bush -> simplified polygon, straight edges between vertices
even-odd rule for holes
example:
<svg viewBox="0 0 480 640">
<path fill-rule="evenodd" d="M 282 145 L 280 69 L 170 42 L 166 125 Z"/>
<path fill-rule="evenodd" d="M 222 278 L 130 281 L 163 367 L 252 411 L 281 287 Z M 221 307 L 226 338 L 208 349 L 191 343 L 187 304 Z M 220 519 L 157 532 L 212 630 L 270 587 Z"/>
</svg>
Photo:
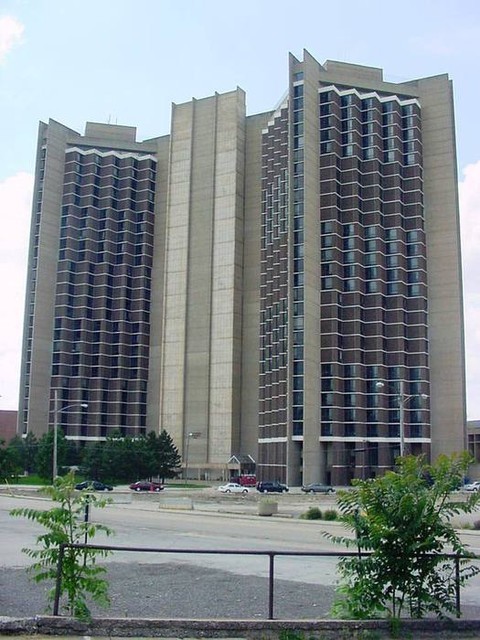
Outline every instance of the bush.
<svg viewBox="0 0 480 640">
<path fill-rule="evenodd" d="M 310 507 L 307 512 L 302 514 L 300 517 L 303 519 L 311 520 L 315 520 L 322 519 L 323 517 L 322 511 L 317 507 Z"/>
<path fill-rule="evenodd" d="M 397 471 L 387 471 L 383 476 L 370 480 L 354 480 L 352 490 L 339 492 L 337 502 L 340 513 L 339 519 L 355 536 L 324 534 L 327 538 L 357 551 L 357 555 L 341 558 L 338 567 L 340 578 L 333 610 L 335 616 L 362 619 L 388 617 L 399 621 L 402 617 L 421 618 L 434 615 L 440 618 L 456 614 L 456 589 L 480 572 L 471 562 L 471 555 L 459 537 L 452 521 L 453 517 L 474 512 L 480 502 L 480 494 L 470 495 L 464 500 L 459 500 L 455 490 L 471 463 L 471 457 L 466 453 L 449 457 L 442 455 L 430 466 L 423 457 L 409 456 L 397 459 Z M 450 560 L 443 555 L 448 550 L 463 556 L 457 574 Z"/>
<path fill-rule="evenodd" d="M 333 509 L 329 509 L 325 511 L 324 516 L 324 520 L 329 521 L 333 521 L 337 519 L 337 511 Z"/>
</svg>

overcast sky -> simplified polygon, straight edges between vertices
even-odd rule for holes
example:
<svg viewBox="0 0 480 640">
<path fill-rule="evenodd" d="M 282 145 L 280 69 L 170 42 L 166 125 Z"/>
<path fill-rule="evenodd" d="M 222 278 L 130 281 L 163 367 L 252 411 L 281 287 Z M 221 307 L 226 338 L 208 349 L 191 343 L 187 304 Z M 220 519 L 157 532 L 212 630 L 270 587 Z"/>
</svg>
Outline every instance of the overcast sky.
<svg viewBox="0 0 480 640">
<path fill-rule="evenodd" d="M 274 0 L 31 0 L 0 0 L 0 285 L 0 409 L 17 409 L 26 263 L 34 163 L 38 121 L 53 118 L 82 133 L 87 120 L 137 126 L 139 140 L 169 133 L 171 101 L 178 103 L 241 87 L 246 91 L 249 114 L 272 109 L 287 89 L 288 51 L 302 58 L 304 47 L 320 62 L 331 59 L 384 68 L 385 79 L 396 82 L 447 72 L 454 82 L 456 113 L 465 299 L 468 418 L 480 420 L 480 137 L 478 133 L 480 12 L 479 0 L 404 0 L 401 4 L 376 1 Z"/>
</svg>

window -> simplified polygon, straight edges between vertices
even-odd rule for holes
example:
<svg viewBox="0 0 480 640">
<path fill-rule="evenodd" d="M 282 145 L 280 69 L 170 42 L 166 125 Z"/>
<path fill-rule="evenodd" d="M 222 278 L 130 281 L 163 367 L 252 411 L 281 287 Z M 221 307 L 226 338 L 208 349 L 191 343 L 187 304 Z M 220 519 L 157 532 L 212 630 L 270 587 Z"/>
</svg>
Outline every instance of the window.
<svg viewBox="0 0 480 640">
<path fill-rule="evenodd" d="M 397 255 L 390 255 L 386 257 L 386 266 L 389 267 L 394 267 L 398 266 L 399 262 L 399 256 Z"/>
<path fill-rule="evenodd" d="M 391 295 L 395 295 L 399 293 L 399 283 L 397 282 L 387 283 L 387 294 Z"/>
<path fill-rule="evenodd" d="M 386 250 L 388 254 L 391 254 L 398 253 L 399 249 L 398 244 L 398 242 L 394 241 L 395 242 L 390 242 L 386 243 Z"/>
<path fill-rule="evenodd" d="M 356 279 L 352 278 L 353 279 L 347 279 L 344 283 L 344 291 L 350 292 L 356 290 Z"/>
<path fill-rule="evenodd" d="M 362 100 L 362 108 L 363 110 L 372 109 L 374 105 L 374 103 L 373 98 L 366 98 Z"/>
<path fill-rule="evenodd" d="M 349 144 L 350 145 L 345 146 L 344 151 L 344 156 L 349 157 L 353 155 L 353 145 Z"/>
<path fill-rule="evenodd" d="M 351 263 L 355 262 L 355 252 L 353 251 L 349 251 L 344 254 L 344 262 L 347 263 Z"/>
<path fill-rule="evenodd" d="M 345 422 L 355 422 L 356 420 L 356 412 L 355 408 L 348 408 L 350 409 L 345 409 L 344 416 Z"/>
<path fill-rule="evenodd" d="M 324 233 L 329 233 L 333 232 L 333 222 L 331 221 L 321 222 L 321 232 Z"/>
<path fill-rule="evenodd" d="M 331 249 L 325 249 L 327 250 L 322 250 L 321 254 L 321 258 L 322 262 L 329 262 L 333 260 L 333 250 Z"/>
</svg>

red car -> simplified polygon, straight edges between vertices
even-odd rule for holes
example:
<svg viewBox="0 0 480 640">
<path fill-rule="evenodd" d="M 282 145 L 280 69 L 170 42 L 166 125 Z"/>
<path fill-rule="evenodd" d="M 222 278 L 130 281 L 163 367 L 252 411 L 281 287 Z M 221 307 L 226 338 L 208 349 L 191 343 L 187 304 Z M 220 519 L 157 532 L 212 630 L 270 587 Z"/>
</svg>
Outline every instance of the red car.
<svg viewBox="0 0 480 640">
<path fill-rule="evenodd" d="M 148 481 L 138 481 L 130 485 L 129 489 L 136 491 L 147 491 L 158 492 L 164 489 L 163 485 L 159 483 Z"/>
</svg>

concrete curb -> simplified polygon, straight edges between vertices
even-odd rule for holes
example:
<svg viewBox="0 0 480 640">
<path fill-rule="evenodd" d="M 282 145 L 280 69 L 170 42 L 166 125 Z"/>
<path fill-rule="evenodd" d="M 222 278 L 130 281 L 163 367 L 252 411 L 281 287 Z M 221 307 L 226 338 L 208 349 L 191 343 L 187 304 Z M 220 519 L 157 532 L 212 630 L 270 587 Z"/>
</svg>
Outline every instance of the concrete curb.
<svg viewBox="0 0 480 640">
<path fill-rule="evenodd" d="M 369 632 L 375 632 L 375 638 L 390 638 L 392 629 L 390 621 L 384 620 L 353 621 L 333 620 L 236 620 L 224 619 L 220 620 L 182 619 L 128 619 L 98 618 L 86 623 L 66 617 L 37 616 L 33 618 L 16 618 L 0 617 L 0 635 L 24 635 L 81 636 L 158 638 L 246 638 L 254 640 L 266 640 L 270 638 L 278 638 L 280 632 L 290 631 L 305 635 L 311 638 L 320 637 L 324 640 L 340 640 L 344 638 L 352 640 Z M 395 637 L 432 638 L 457 638 L 466 633 L 477 635 L 480 631 L 480 620 L 430 620 L 403 620 L 401 624 L 402 636 L 397 628 Z"/>
</svg>

